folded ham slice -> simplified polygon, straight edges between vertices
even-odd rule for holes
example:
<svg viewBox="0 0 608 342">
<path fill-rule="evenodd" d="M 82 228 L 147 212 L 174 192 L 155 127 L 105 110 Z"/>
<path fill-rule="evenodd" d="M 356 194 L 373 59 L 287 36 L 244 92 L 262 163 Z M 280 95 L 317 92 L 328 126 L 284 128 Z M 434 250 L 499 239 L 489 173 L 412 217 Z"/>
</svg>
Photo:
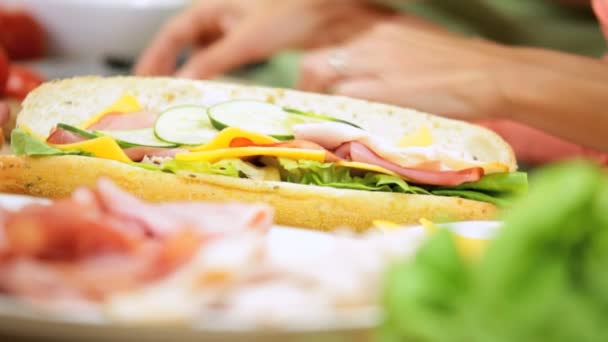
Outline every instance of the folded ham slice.
<svg viewBox="0 0 608 342">
<path fill-rule="evenodd" d="M 47 137 L 47 142 L 53 144 L 68 144 L 75 143 L 83 141 L 87 139 L 75 133 L 66 130 L 61 128 L 55 127 L 51 132 L 48 138 Z"/>
<path fill-rule="evenodd" d="M 58 201 L 50 205 L 32 204 L 16 212 L 0 209 L 0 291 L 26 299 L 45 300 L 79 299 L 96 302 L 101 301 L 109 295 L 132 290 L 167 276 L 189 261 L 207 241 L 243 230 L 263 232 L 269 229 L 272 221 L 272 211 L 265 205 L 184 203 L 148 204 L 124 192 L 108 181 L 101 180 L 96 190 L 78 189 L 71 198 Z"/>
<path fill-rule="evenodd" d="M 408 181 L 415 184 L 441 186 L 456 186 L 468 182 L 473 182 L 479 180 L 484 174 L 484 170 L 480 167 L 471 168 L 457 171 L 436 171 L 425 169 L 403 167 L 382 158 L 369 148 L 361 143 L 357 142 L 350 142 L 342 145 L 334 152 L 338 157 L 349 160 L 379 166 L 394 172 L 398 174 Z"/>
<path fill-rule="evenodd" d="M 91 130 L 130 130 L 148 128 L 154 127 L 155 122 L 157 118 L 157 113 L 146 111 L 139 111 L 141 112 L 125 113 L 112 113 L 104 116 L 96 123 L 87 128 Z"/>
</svg>

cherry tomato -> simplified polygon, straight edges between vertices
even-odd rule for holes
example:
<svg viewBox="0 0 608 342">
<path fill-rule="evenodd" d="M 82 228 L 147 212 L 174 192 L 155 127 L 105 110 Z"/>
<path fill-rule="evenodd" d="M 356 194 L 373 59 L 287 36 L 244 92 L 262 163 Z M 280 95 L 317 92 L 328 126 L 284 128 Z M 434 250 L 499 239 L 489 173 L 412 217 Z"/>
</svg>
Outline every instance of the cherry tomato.
<svg viewBox="0 0 608 342">
<path fill-rule="evenodd" d="M 28 93 L 44 82 L 44 78 L 35 72 L 22 66 L 16 65 L 11 65 L 9 68 L 9 74 L 6 86 L 5 94 L 7 97 L 11 97 L 22 100 L 26 97 Z"/>
<path fill-rule="evenodd" d="M 5 89 L 8 78 L 9 70 L 9 62 L 8 58 L 6 54 L 2 48 L 0 48 L 0 98 L 4 93 Z"/>
<path fill-rule="evenodd" d="M 0 45 L 4 47 L 8 55 L 11 60 L 21 60 L 39 58 L 44 57 L 46 50 L 46 36 L 44 30 L 37 20 L 25 11 L 21 9 L 0 9 Z"/>
</svg>

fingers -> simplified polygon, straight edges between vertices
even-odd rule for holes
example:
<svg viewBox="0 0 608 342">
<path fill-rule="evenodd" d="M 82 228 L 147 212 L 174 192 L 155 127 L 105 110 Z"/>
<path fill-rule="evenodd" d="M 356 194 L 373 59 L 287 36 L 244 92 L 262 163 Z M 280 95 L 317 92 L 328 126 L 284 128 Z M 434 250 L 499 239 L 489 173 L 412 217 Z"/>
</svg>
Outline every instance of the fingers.
<svg viewBox="0 0 608 342">
<path fill-rule="evenodd" d="M 276 26 L 277 14 L 271 11 L 261 9 L 240 21 L 229 18 L 222 21 L 222 25 L 230 29 L 222 38 L 195 53 L 177 74 L 177 76 L 187 78 L 211 78 L 243 65 L 262 60 L 268 57 L 277 50 L 277 46 L 281 46 L 283 32 L 277 32 Z"/>
<path fill-rule="evenodd" d="M 329 62 L 333 49 L 320 49 L 313 53 L 308 54 L 301 60 L 300 73 L 296 87 L 304 91 L 317 92 L 325 92 L 336 82 L 342 77 Z"/>
<path fill-rule="evenodd" d="M 240 24 L 227 35 L 204 48 L 200 49 L 191 56 L 188 61 L 177 73 L 178 77 L 197 79 L 206 79 L 211 78 L 248 63 L 256 61 L 265 56 L 256 49 L 257 38 L 251 36 L 253 31 L 249 31 L 246 25 Z"/>
<path fill-rule="evenodd" d="M 170 20 L 160 31 L 147 50 L 142 55 L 133 72 L 138 75 L 167 75 L 171 74 L 175 71 L 177 59 L 182 50 L 193 43 L 197 37 L 199 32 L 195 12 L 191 11 L 187 11 Z"/>
<path fill-rule="evenodd" d="M 319 49 L 307 54 L 302 58 L 300 66 L 300 73 L 296 87 L 304 91 L 319 92 L 332 92 L 333 85 L 344 79 L 363 78 L 377 73 L 378 63 L 382 63 L 382 57 L 373 52 L 367 51 L 364 46 L 360 46 L 356 44 L 348 44 L 333 48 Z"/>
</svg>

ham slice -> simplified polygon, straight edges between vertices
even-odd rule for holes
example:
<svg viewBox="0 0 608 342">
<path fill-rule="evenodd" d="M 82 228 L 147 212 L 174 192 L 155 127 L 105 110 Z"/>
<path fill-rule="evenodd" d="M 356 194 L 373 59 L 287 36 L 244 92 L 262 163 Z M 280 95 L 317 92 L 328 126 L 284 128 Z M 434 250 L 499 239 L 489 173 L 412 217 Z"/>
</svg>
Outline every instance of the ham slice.
<svg viewBox="0 0 608 342">
<path fill-rule="evenodd" d="M 107 114 L 96 123 L 88 128 L 90 130 L 128 130 L 148 128 L 153 127 L 157 118 L 157 114 L 149 111 L 139 111 L 141 112 L 127 113 L 115 113 Z"/>
<path fill-rule="evenodd" d="M 112 294 L 131 291 L 168 276 L 190 261 L 206 241 L 242 230 L 261 232 L 269 229 L 272 221 L 272 211 L 264 205 L 184 203 L 148 204 L 124 192 L 108 181 L 100 181 L 96 190 L 78 189 L 71 198 L 59 201 L 49 205 L 30 205 L 16 212 L 0 211 L 0 235 L 5 243 L 0 243 L 0 292 L 29 300 L 63 301 L 76 299 L 99 303 Z"/>
<path fill-rule="evenodd" d="M 129 113 L 116 113 L 109 114 L 100 119 L 101 120 L 86 129 L 90 131 L 97 130 L 127 130 L 148 128 L 153 127 L 157 117 L 156 113 L 145 111 L 139 111 L 141 112 Z M 74 143 L 86 140 L 87 139 L 75 133 L 59 128 L 54 128 L 47 139 L 47 143 L 58 144 L 65 144 Z M 154 153 L 159 153 L 159 151 L 154 151 Z M 142 156 L 139 160 L 143 159 L 143 156 Z"/>
<path fill-rule="evenodd" d="M 322 123 L 318 123 L 298 124 L 293 127 L 294 135 L 296 139 L 314 142 L 329 150 L 334 150 L 346 142 L 359 141 L 369 145 L 369 134 L 364 130 L 345 124 L 334 122 L 326 122 Z"/>
<path fill-rule="evenodd" d="M 406 168 L 386 160 L 379 156 L 366 146 L 358 142 L 350 142 L 341 146 L 336 150 L 335 154 L 340 157 L 345 159 L 379 166 L 394 172 L 401 176 L 411 183 L 427 185 L 444 186 L 456 186 L 468 182 L 473 182 L 479 180 L 484 174 L 483 168 L 479 167 L 466 169 L 457 171 L 436 171 L 414 168 Z"/>
<path fill-rule="evenodd" d="M 181 227 L 191 227 L 209 234 L 226 233 L 250 229 L 262 231 L 268 230 L 272 223 L 272 213 L 268 207 L 263 205 L 237 204 L 233 203 L 215 204 L 190 202 L 155 204 L 148 204 L 126 193 L 107 180 L 100 180 L 97 193 L 100 204 L 108 210 L 126 220 L 133 220 L 139 222 L 152 236 L 165 236 L 175 232 Z"/>
<path fill-rule="evenodd" d="M 75 143 L 83 141 L 87 139 L 75 133 L 68 131 L 64 129 L 55 127 L 51 132 L 48 138 L 47 137 L 47 142 L 53 144 L 68 144 Z"/>
<path fill-rule="evenodd" d="M 141 161 L 146 157 L 167 157 L 174 158 L 176 154 L 180 153 L 189 152 L 185 149 L 173 148 L 172 149 L 166 148 L 144 147 L 133 147 L 124 149 L 124 151 L 129 158 L 133 161 L 137 162 Z"/>
</svg>

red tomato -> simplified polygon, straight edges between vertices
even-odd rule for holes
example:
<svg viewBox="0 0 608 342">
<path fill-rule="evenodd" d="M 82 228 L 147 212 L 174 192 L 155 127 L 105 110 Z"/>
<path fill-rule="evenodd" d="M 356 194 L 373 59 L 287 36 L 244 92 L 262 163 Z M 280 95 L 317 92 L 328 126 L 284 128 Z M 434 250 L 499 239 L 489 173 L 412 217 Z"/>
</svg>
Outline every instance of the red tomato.
<svg viewBox="0 0 608 342">
<path fill-rule="evenodd" d="M 44 30 L 40 24 L 29 14 L 23 10 L 19 9 L 0 9 L 0 45 L 4 47 L 11 60 L 19 60 L 39 58 L 45 56 L 46 46 L 46 38 Z"/>
<path fill-rule="evenodd" d="M 0 98 L 4 93 L 5 89 L 8 78 L 9 70 L 9 62 L 8 58 L 6 54 L 2 48 L 0 48 Z"/>
<path fill-rule="evenodd" d="M 22 100 L 26 97 L 28 93 L 44 82 L 43 77 L 30 69 L 17 65 L 11 65 L 9 69 L 9 74 L 6 86 L 5 94 L 7 97 L 11 97 Z"/>
</svg>

